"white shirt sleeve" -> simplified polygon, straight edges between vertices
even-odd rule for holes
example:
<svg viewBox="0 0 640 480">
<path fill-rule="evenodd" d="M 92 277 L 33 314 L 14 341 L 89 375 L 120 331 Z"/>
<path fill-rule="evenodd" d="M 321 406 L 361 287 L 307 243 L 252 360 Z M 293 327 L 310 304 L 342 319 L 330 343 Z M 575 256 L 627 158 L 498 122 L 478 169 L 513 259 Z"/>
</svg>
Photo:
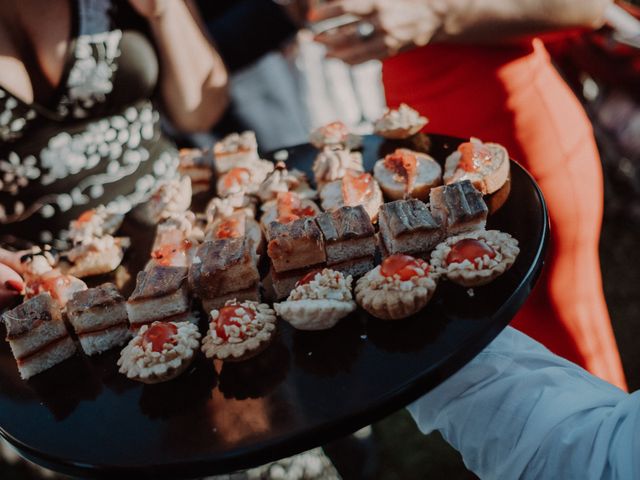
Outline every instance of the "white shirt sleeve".
<svg viewBox="0 0 640 480">
<path fill-rule="evenodd" d="M 467 467 L 482 478 L 509 479 L 561 478 L 566 479 L 625 479 L 640 478 L 640 392 L 631 395 L 591 375 L 576 365 L 553 354 L 540 344 L 509 326 L 492 343 L 467 365 L 440 385 L 407 408 L 424 434 L 438 429 L 447 441 L 461 453 Z"/>
</svg>

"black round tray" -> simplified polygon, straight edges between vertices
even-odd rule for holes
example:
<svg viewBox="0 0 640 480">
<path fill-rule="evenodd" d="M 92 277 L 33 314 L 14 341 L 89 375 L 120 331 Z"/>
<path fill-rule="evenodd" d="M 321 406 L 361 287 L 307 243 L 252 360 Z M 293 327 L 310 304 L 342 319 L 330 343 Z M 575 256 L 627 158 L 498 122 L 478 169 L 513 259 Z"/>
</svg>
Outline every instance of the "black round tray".
<svg viewBox="0 0 640 480">
<path fill-rule="evenodd" d="M 147 386 L 129 380 L 117 371 L 118 350 L 91 359 L 79 355 L 25 382 L 20 379 L 7 343 L 0 344 L 0 433 L 26 457 L 46 467 L 77 476 L 119 478 L 123 475 L 182 478 L 221 473 L 251 467 L 317 446 L 369 424 L 412 402 L 451 375 L 484 348 L 509 322 L 529 294 L 541 269 L 549 231 L 544 200 L 533 179 L 513 161 L 510 185 L 487 200 L 492 210 L 487 227 L 509 232 L 520 242 L 521 252 L 512 268 L 492 284 L 474 289 L 472 297 L 465 288 L 442 282 L 429 306 L 413 318 L 392 322 L 378 321 L 359 310 L 327 332 L 300 332 L 281 321 L 277 339 L 264 353 L 244 363 L 214 364 L 199 354 L 191 370 L 172 382 Z M 419 135 L 407 142 L 389 142 L 374 136 L 364 137 L 363 153 L 366 167 L 371 169 L 376 159 L 401 145 L 428 152 L 441 162 L 461 141 L 450 137 Z M 126 260 L 134 275 L 147 258 L 153 232 L 141 232 L 139 227 L 124 225 L 135 240 Z M 317 150 L 308 144 L 289 148 L 287 163 L 309 173 Z"/>
</svg>

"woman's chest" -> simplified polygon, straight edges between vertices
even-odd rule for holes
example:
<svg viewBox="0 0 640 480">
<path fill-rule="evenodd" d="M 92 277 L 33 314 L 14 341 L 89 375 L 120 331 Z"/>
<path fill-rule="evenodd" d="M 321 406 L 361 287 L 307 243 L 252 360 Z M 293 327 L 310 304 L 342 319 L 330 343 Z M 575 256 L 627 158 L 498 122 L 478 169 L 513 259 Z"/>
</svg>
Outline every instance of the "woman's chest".
<svg viewBox="0 0 640 480">
<path fill-rule="evenodd" d="M 26 103 L 38 102 L 46 104 L 48 99 L 58 87 L 63 77 L 66 60 L 69 52 L 74 22 L 72 7 L 68 0 L 56 0 L 48 2 L 45 9 L 41 1 L 34 0 L 25 0 L 9 4 L 8 8 L 0 10 L 0 85 Z"/>
</svg>

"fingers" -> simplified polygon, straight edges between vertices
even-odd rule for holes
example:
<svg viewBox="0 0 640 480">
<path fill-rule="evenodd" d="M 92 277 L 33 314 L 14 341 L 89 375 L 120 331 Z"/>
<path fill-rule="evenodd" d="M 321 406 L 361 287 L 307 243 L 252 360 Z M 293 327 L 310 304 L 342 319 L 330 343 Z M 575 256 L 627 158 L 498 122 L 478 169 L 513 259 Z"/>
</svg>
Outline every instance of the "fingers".
<svg viewBox="0 0 640 480">
<path fill-rule="evenodd" d="M 20 259 L 27 251 L 16 251 L 18 252 L 10 251 L 0 247 L 0 263 L 5 265 L 16 271 L 20 271 L 21 265 Z"/>
<path fill-rule="evenodd" d="M 315 40 L 325 45 L 328 51 L 354 45 L 355 44 L 370 41 L 372 37 L 364 39 L 360 36 L 358 30 L 360 22 L 355 22 L 339 28 L 329 30 L 316 35 Z M 372 16 L 362 20 L 370 23 L 374 29 L 373 37 L 376 33 L 382 32 L 378 17 Z"/>
<path fill-rule="evenodd" d="M 366 41 L 360 41 L 350 45 L 329 50 L 328 49 L 327 56 L 339 59 L 350 65 L 356 65 L 370 60 L 386 58 L 390 53 L 384 35 L 380 34 Z"/>
<path fill-rule="evenodd" d="M 309 21 L 316 22 L 329 19 L 347 14 L 352 14 L 362 16 L 372 14 L 375 8 L 374 0 L 337 0 L 327 2 L 320 5 L 311 7 L 308 14 Z"/>
<path fill-rule="evenodd" d="M 3 264 L 0 264 L 0 308 L 3 308 L 11 304 L 16 298 L 20 296 L 25 287 L 24 282 L 20 276 L 14 270 Z"/>
</svg>

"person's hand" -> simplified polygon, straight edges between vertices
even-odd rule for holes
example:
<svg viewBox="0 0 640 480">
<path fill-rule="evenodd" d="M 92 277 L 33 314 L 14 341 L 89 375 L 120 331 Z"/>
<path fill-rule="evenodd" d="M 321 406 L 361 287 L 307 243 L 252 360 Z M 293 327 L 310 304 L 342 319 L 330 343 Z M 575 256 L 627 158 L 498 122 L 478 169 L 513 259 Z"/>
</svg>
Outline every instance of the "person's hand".
<svg viewBox="0 0 640 480">
<path fill-rule="evenodd" d="M 136 10 L 138 14 L 148 19 L 157 18 L 162 16 L 166 10 L 169 0 L 129 0 L 130 5 Z"/>
<path fill-rule="evenodd" d="M 327 56 L 341 59 L 349 64 L 357 64 L 373 59 L 382 59 L 412 47 L 426 45 L 442 25 L 442 15 L 435 6 L 435 2 L 423 0 L 337 0 L 315 8 L 312 13 L 312 21 L 319 21 L 347 14 L 357 15 L 360 21 L 318 34 L 315 39 L 327 47 Z"/>
<path fill-rule="evenodd" d="M 10 306 L 22 292 L 24 288 L 24 282 L 20 275 L 14 270 L 8 266 L 0 262 L 0 309 Z"/>
</svg>

